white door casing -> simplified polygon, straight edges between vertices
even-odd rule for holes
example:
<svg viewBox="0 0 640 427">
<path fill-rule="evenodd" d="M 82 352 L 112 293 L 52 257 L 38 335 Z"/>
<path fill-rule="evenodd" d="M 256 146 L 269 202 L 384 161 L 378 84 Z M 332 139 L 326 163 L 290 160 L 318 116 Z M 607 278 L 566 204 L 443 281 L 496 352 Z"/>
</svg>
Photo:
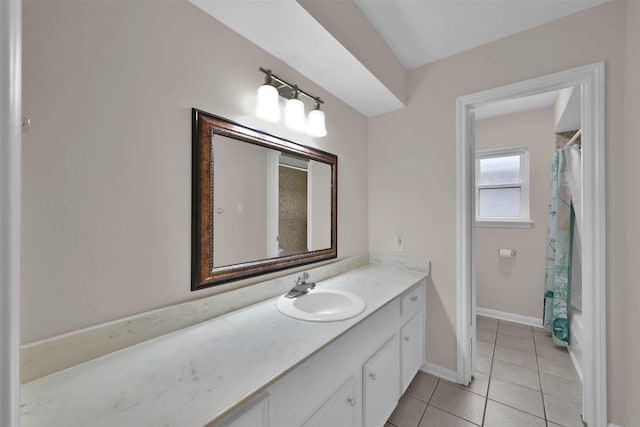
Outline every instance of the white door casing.
<svg viewBox="0 0 640 427">
<path fill-rule="evenodd" d="M 22 100 L 22 66 L 22 0 L 12 0 L 0 2 L 0 426 L 13 426 L 19 425 L 19 403 L 20 377 L 19 373 L 20 315 L 19 285 L 20 281 L 20 197 L 21 165 L 21 135 L 20 131 Z"/>
<path fill-rule="evenodd" d="M 458 347 L 457 362 L 457 382 L 467 385 L 471 379 L 475 320 L 471 318 L 475 313 L 474 242 L 473 222 L 474 218 L 474 150 L 473 110 L 485 103 L 533 95 L 568 87 L 579 86 L 581 91 L 581 121 L 582 125 L 583 187 L 582 191 L 584 228 L 582 260 L 583 272 L 584 364 L 583 419 L 591 427 L 607 427 L 606 336 L 606 311 L 605 183 L 604 92 L 604 61 L 560 72 L 459 97 L 456 101 L 457 149 L 457 340 Z"/>
</svg>

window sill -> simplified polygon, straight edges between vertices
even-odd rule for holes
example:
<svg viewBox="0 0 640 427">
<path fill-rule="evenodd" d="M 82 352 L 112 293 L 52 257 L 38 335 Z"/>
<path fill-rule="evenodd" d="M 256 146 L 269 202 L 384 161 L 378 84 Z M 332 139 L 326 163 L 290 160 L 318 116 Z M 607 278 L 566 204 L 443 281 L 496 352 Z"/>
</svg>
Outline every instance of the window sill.
<svg viewBox="0 0 640 427">
<path fill-rule="evenodd" d="M 492 228 L 532 228 L 535 223 L 531 220 L 488 220 L 475 220 L 475 227 Z"/>
</svg>

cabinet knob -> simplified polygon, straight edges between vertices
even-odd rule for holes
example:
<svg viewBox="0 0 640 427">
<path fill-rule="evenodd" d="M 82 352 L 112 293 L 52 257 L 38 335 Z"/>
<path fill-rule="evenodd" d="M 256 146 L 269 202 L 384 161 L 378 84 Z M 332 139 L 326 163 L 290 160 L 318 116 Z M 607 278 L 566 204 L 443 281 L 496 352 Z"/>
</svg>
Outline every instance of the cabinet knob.
<svg viewBox="0 0 640 427">
<path fill-rule="evenodd" d="M 412 302 L 416 302 L 418 300 L 418 296 L 416 295 L 415 295 L 410 298 Z"/>
<path fill-rule="evenodd" d="M 351 396 L 347 398 L 347 401 L 351 407 L 354 407 L 356 404 L 356 398 Z"/>
<path fill-rule="evenodd" d="M 376 374 L 377 373 L 372 372 L 370 374 L 369 372 L 369 377 L 374 381 L 375 381 L 377 377 Z"/>
<path fill-rule="evenodd" d="M 409 336 L 405 336 L 404 339 L 405 341 L 409 342 L 410 341 L 410 337 Z"/>
</svg>

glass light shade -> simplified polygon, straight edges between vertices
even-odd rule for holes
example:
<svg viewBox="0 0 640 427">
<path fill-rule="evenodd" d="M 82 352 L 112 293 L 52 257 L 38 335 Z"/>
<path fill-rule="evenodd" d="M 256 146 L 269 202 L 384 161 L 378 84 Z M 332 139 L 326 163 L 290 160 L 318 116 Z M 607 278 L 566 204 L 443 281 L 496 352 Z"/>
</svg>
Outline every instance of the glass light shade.
<svg viewBox="0 0 640 427">
<path fill-rule="evenodd" d="M 327 135 L 327 131 L 325 125 L 325 116 L 324 112 L 318 109 L 315 109 L 310 112 L 308 116 L 307 127 L 307 133 L 312 136 L 319 137 L 323 137 Z"/>
<path fill-rule="evenodd" d="M 265 84 L 259 87 L 257 92 L 256 111 L 257 116 L 263 119 L 274 123 L 280 119 L 279 98 L 278 90 L 273 85 Z"/>
<path fill-rule="evenodd" d="M 295 130 L 302 131 L 306 130 L 306 120 L 303 102 L 296 98 L 292 98 L 294 99 L 289 99 L 285 105 L 285 122 L 288 127 Z"/>
</svg>

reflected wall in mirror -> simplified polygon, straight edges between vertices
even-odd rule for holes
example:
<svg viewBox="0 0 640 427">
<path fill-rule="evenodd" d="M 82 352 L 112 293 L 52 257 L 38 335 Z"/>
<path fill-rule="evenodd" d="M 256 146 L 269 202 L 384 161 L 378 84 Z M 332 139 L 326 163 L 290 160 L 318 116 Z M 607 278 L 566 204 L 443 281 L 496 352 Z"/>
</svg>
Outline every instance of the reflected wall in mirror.
<svg viewBox="0 0 640 427">
<path fill-rule="evenodd" d="M 192 197 L 193 201 L 192 236 L 192 290 L 198 289 L 291 267 L 337 257 L 337 156 L 237 124 L 226 119 L 193 109 L 193 158 Z"/>
</svg>

